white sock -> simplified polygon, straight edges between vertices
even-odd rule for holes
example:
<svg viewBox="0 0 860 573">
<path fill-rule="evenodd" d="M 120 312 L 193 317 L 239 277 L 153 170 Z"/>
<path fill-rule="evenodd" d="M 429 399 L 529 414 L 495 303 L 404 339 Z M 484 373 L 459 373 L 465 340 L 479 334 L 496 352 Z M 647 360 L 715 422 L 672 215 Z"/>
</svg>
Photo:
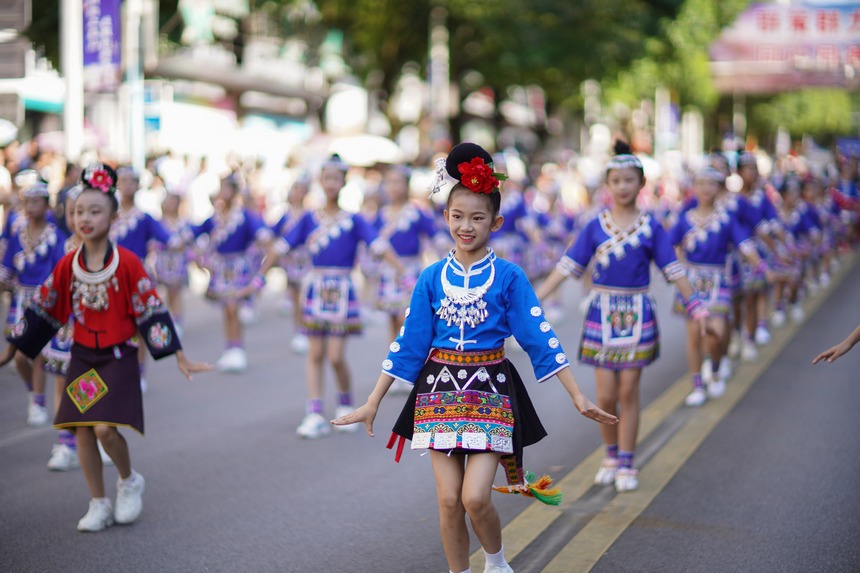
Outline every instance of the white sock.
<svg viewBox="0 0 860 573">
<path fill-rule="evenodd" d="M 465 570 L 460 573 L 471 573 L 471 568 L 469 568 Z M 449 570 L 449 573 L 454 573 L 453 571 Z"/>
<path fill-rule="evenodd" d="M 496 554 L 491 554 L 484 550 L 487 565 L 495 567 L 503 567 L 506 563 L 504 556 L 504 548 L 503 544 L 501 548 Z"/>
</svg>

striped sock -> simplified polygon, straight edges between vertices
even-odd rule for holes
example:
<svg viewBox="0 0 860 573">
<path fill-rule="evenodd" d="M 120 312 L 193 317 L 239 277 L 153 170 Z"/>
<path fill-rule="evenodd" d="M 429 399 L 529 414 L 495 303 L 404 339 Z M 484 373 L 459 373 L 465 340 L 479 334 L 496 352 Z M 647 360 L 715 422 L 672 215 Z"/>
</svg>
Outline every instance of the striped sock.
<svg viewBox="0 0 860 573">
<path fill-rule="evenodd" d="M 352 396 L 350 392 L 338 392 L 338 404 L 341 406 L 352 406 Z"/>
<path fill-rule="evenodd" d="M 618 457 L 619 463 L 619 467 L 628 469 L 632 468 L 635 452 L 629 451 L 619 451 Z"/>
<path fill-rule="evenodd" d="M 323 403 L 322 399 L 317 398 L 307 400 L 306 405 L 306 413 L 309 414 L 313 413 L 322 414 L 323 410 Z"/>
<path fill-rule="evenodd" d="M 33 399 L 33 403 L 41 407 L 45 407 L 46 401 L 46 399 L 45 394 L 41 394 L 33 393 L 32 395 Z"/>
<path fill-rule="evenodd" d="M 701 374 L 697 373 L 693 375 L 693 384 L 695 389 L 703 389 L 704 385 Z"/>
<path fill-rule="evenodd" d="M 606 445 L 606 457 L 612 459 L 618 459 L 618 453 L 619 449 L 617 444 Z"/>
<path fill-rule="evenodd" d="M 61 430 L 59 433 L 59 443 L 68 447 L 73 450 L 76 450 L 76 443 L 75 436 L 72 432 L 65 430 Z"/>
</svg>

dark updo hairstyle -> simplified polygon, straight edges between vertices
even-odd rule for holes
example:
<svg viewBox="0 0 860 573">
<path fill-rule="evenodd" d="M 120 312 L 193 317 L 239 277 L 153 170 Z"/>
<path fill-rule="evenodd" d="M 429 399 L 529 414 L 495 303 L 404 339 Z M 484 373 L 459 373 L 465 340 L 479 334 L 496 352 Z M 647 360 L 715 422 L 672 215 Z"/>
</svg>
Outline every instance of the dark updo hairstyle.
<svg viewBox="0 0 860 573">
<path fill-rule="evenodd" d="M 445 169 L 450 176 L 458 181 L 449 192 L 446 205 L 449 209 L 454 195 L 462 192 L 473 193 L 486 198 L 490 207 L 491 213 L 494 218 L 499 214 L 501 206 L 501 195 L 498 185 L 489 193 L 480 193 L 471 190 L 461 182 L 462 175 L 457 167 L 462 163 L 469 163 L 476 157 L 481 158 L 491 169 L 493 165 L 493 157 L 479 145 L 469 142 L 464 142 L 455 146 L 449 154 L 445 162 Z"/>
<path fill-rule="evenodd" d="M 640 159 L 632 153 L 632 150 L 628 143 L 618 138 L 613 145 L 614 156 L 609 162 L 606 167 L 605 174 L 607 181 L 611 171 L 623 169 L 634 169 L 638 174 L 641 183 L 645 181 L 644 167 Z"/>
<path fill-rule="evenodd" d="M 117 213 L 119 205 L 116 196 L 116 192 L 117 174 L 113 168 L 99 161 L 95 161 L 87 165 L 81 174 L 80 185 L 82 186 L 81 193 L 88 191 L 97 191 L 107 196 L 110 202 L 112 211 Z"/>
<path fill-rule="evenodd" d="M 802 194 L 803 187 L 803 180 L 796 174 L 792 172 L 787 175 L 778 187 L 779 194 L 784 197 L 791 188 L 797 191 L 798 195 Z"/>
</svg>

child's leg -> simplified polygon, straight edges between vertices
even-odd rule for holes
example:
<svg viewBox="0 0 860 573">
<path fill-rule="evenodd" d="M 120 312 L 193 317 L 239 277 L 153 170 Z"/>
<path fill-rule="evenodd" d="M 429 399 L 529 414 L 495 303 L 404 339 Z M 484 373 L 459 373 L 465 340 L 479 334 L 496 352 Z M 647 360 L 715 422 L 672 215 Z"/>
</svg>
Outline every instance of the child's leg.
<svg viewBox="0 0 860 573">
<path fill-rule="evenodd" d="M 403 311 L 396 314 L 390 314 L 389 330 L 390 328 L 389 336 L 390 340 L 394 341 L 399 335 L 400 330 L 403 325 L 405 320 Z"/>
<path fill-rule="evenodd" d="M 327 354 L 328 360 L 334 371 L 337 387 L 340 394 L 340 405 L 351 405 L 351 396 L 348 403 L 344 401 L 345 397 L 349 397 L 351 392 L 351 381 L 350 372 L 345 357 L 346 336 L 329 336 L 327 339 Z"/>
<path fill-rule="evenodd" d="M 21 352 L 17 351 L 15 354 L 14 358 L 16 369 L 30 392 L 33 391 L 32 381 L 33 375 L 33 368 L 31 360 Z"/>
<path fill-rule="evenodd" d="M 100 425 L 94 427 L 95 435 L 101 443 L 105 451 L 113 461 L 121 478 L 126 480 L 131 474 L 131 465 L 129 451 L 127 443 L 124 438 L 115 427 Z"/>
<path fill-rule="evenodd" d="M 726 320 L 723 316 L 712 316 L 709 321 L 709 325 L 711 329 L 715 334 L 707 334 L 705 341 L 706 350 L 710 355 L 714 364 L 718 364 L 724 355 L 725 349 L 724 341 L 727 337 L 728 330 Z"/>
<path fill-rule="evenodd" d="M 238 317 L 239 302 L 235 301 L 231 301 L 224 304 L 224 326 L 225 338 L 228 348 L 237 347 L 242 347 L 243 334 L 241 322 Z"/>
<path fill-rule="evenodd" d="M 599 367 L 595 369 L 595 375 L 597 390 L 596 396 L 598 407 L 605 411 L 617 416 L 619 392 L 619 381 L 618 372 L 608 369 Z M 617 447 L 618 443 L 618 425 L 599 424 L 600 430 L 604 443 L 609 447 Z"/>
<path fill-rule="evenodd" d="M 701 372 L 701 367 L 703 359 L 703 341 L 701 335 L 699 326 L 697 322 L 690 319 L 686 319 L 687 337 L 687 346 L 688 366 L 692 375 L 699 375 Z"/>
<path fill-rule="evenodd" d="M 466 524 L 465 517 L 466 511 L 461 498 L 465 473 L 465 457 L 460 455 L 450 456 L 440 451 L 430 450 L 430 454 L 436 483 L 440 522 L 440 529 L 443 546 L 450 571 L 460 572 L 469 569 L 469 534 Z"/>
<path fill-rule="evenodd" d="M 300 304 L 300 290 L 299 285 L 292 284 L 288 284 L 287 288 L 288 290 L 290 299 L 292 303 L 293 314 L 294 332 L 300 334 L 302 322 L 302 308 Z"/>
<path fill-rule="evenodd" d="M 620 406 L 620 413 L 618 426 L 619 440 L 619 456 L 624 452 L 634 452 L 636 445 L 639 427 L 640 407 L 639 382 L 641 375 L 641 368 L 626 369 L 619 372 L 619 389 L 618 393 Z"/>
<path fill-rule="evenodd" d="M 167 289 L 167 302 L 169 311 L 175 322 L 181 323 L 184 309 L 183 307 L 182 286 L 169 286 Z"/>
<path fill-rule="evenodd" d="M 326 337 L 320 336 L 310 336 L 306 370 L 307 380 L 307 413 L 322 413 L 322 389 L 323 363 Z"/>
<path fill-rule="evenodd" d="M 498 513 L 492 502 L 491 496 L 493 479 L 499 466 L 500 455 L 488 453 L 467 456 L 465 472 L 461 496 L 463 506 L 468 514 L 473 529 L 485 552 L 489 554 L 495 554 L 502 550 L 502 538 L 500 521 Z"/>
<path fill-rule="evenodd" d="M 753 339 L 757 325 L 758 316 L 757 295 L 756 293 L 748 293 L 744 295 L 744 318 L 745 334 L 749 340 Z"/>
<path fill-rule="evenodd" d="M 44 399 L 46 383 L 46 374 L 44 370 L 45 358 L 40 354 L 33 360 L 31 369 L 32 373 L 32 388 L 35 396 L 41 396 L 42 403 L 39 405 L 44 406 Z"/>
<path fill-rule="evenodd" d="M 100 454 L 98 450 L 95 429 L 92 427 L 81 426 L 76 428 L 75 433 L 80 463 L 92 498 L 105 498 L 105 492 L 103 474 L 103 466 Z"/>
</svg>

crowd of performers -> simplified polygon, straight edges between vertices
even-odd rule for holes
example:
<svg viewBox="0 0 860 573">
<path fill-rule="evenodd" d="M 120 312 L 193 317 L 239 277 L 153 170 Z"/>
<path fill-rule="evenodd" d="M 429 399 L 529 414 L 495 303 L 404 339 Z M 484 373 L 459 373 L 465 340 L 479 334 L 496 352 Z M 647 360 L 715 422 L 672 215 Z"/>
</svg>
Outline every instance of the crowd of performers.
<svg viewBox="0 0 860 573">
<path fill-rule="evenodd" d="M 247 178 L 238 168 L 222 175 L 211 195 L 211 215 L 201 221 L 190 220 L 185 195 L 165 189 L 158 219 L 137 206 L 142 175 L 130 167 L 86 166 L 54 200 L 39 172 L 25 169 L 15 175 L 16 206 L 7 212 L 0 241 L 0 282 L 10 293 L 5 360 L 13 360 L 29 392 L 26 423 L 40 427 L 52 419 L 60 432 L 47 466 L 54 471 L 83 466 L 94 500 L 78 529 L 96 531 L 116 521 L 129 523 L 139 514 L 144 479 L 132 469 L 119 426 L 144 431 L 139 395 L 146 390 L 146 352 L 158 358 L 176 353 L 183 374 L 206 369 L 185 359 L 179 344 L 190 268 L 198 267 L 209 278 L 205 296 L 223 310 L 224 351 L 214 366 L 222 372 L 240 374 L 249 367 L 243 334 L 270 269 L 281 267 L 288 281 L 284 297 L 295 321 L 288 329 L 292 351 L 306 356 L 306 414 L 297 427 L 298 436 L 310 439 L 372 423 L 377 403 L 389 389 L 410 393 L 391 445 L 410 439 L 414 448 L 459 455 L 479 451 L 498 454 L 487 467 L 475 470 L 482 488 L 501 462 L 510 481 L 506 490 L 551 500 L 553 495 L 524 478 L 521 449 L 545 435 L 518 374 L 504 357 L 506 345 L 528 353 L 539 381 L 558 376 L 579 411 L 599 422 L 607 453 L 594 482 L 628 492 L 639 487 L 634 458 L 639 422 L 639 385 L 642 369 L 660 356 L 659 329 L 650 287 L 651 262 L 678 288 L 676 309 L 686 320 L 691 389 L 685 404 L 695 408 L 724 394 L 734 360 L 755 361 L 775 328 L 804 319 L 802 299 L 828 283 L 840 257 L 858 238 L 857 160 L 841 160 L 839 176 L 829 179 L 797 168 L 762 177 L 755 154 L 709 155 L 674 204 L 655 204 L 643 197 L 647 182 L 642 161 L 620 142 L 586 208 L 570 209 L 544 169 L 534 177 L 505 178 L 505 161 L 472 144 L 460 144 L 439 163 L 434 187 L 451 189 L 443 202 L 411 193 L 409 166 L 386 167 L 377 192 L 368 192 L 361 213 L 343 210 L 341 195 L 351 168 L 336 155 L 291 181 L 280 217 L 271 221 L 247 192 Z M 369 403 L 356 410 L 345 346 L 350 336 L 361 332 L 368 308 L 386 317 L 388 355 Z M 584 323 L 580 340 L 560 341 L 550 326 L 568 309 L 558 289 L 568 277 L 584 280 Z M 577 360 L 595 368 L 596 405 L 581 396 L 562 345 L 578 345 Z M 117 463 L 121 485 L 115 511 L 104 496 L 101 461 Z M 333 370 L 337 391 L 333 425 L 325 414 L 323 383 L 326 362 Z M 462 460 L 433 460 L 438 480 L 458 474 L 463 490 Z M 464 571 L 462 549 L 453 538 L 444 540 L 451 571 Z M 45 393 L 47 375 L 56 377 L 53 417 L 47 411 Z M 497 563 L 501 540 L 488 532 L 487 561 Z"/>
</svg>

